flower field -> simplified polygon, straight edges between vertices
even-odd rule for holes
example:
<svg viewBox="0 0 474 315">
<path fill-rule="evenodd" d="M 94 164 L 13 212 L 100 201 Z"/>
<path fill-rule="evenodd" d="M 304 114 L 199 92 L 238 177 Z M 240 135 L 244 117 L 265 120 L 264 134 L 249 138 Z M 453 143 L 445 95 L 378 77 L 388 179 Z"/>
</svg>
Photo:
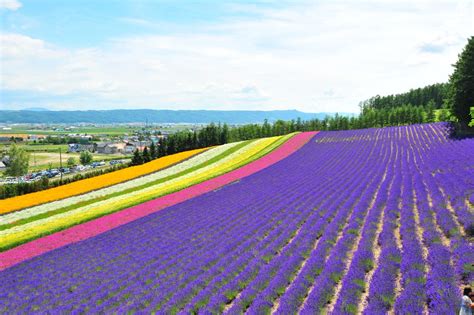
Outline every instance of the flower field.
<svg viewBox="0 0 474 315">
<path fill-rule="evenodd" d="M 258 158 L 281 144 L 294 135 L 268 138 L 251 141 L 233 143 L 212 148 L 183 162 L 166 169 L 132 180 L 77 196 L 71 197 L 10 213 L 0 217 L 0 250 L 4 250 L 31 240 L 97 217 L 129 207 L 137 204 L 187 187 L 227 172 Z"/>
<path fill-rule="evenodd" d="M 0 200 L 0 214 L 3 214 L 15 211 L 49 202 L 77 195 L 112 185 L 154 172 L 180 162 L 194 155 L 204 151 L 206 149 L 197 149 L 179 153 L 171 156 L 166 156 L 143 165 L 134 166 L 111 173 L 106 174 L 57 187 L 47 190 L 37 192 L 22 196 L 13 197 L 8 199 Z"/>
<path fill-rule="evenodd" d="M 69 203 L 51 202 L 51 208 L 40 206 L 0 216 L 0 241 L 13 243 L 29 231 L 37 229 L 38 236 L 52 222 L 80 217 L 86 213 L 102 214 L 113 213 L 0 253 L 0 293 L 0 313 L 60 313 L 79 312 L 96 313 L 129 312 L 169 314 L 210 313 L 243 314 L 318 314 L 322 313 L 339 314 L 456 314 L 462 287 L 474 282 L 474 250 L 472 235 L 474 220 L 474 140 L 449 140 L 443 123 L 376 129 L 307 133 L 235 144 L 210 149 L 168 169 L 142 177 L 143 181 L 131 181 L 85 194 L 85 200 L 71 196 L 77 205 L 65 211 Z"/>
</svg>

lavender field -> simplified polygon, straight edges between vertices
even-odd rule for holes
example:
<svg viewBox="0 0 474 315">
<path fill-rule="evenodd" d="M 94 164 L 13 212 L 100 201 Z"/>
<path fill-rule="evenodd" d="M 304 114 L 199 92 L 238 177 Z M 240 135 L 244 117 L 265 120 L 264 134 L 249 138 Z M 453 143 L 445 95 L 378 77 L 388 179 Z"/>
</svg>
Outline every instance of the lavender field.
<svg viewBox="0 0 474 315">
<path fill-rule="evenodd" d="M 0 272 L 0 313 L 124 313 L 128 312 L 168 314 L 172 313 L 283 314 L 316 314 L 325 312 L 335 314 L 425 314 L 453 314 L 457 312 L 462 287 L 474 281 L 474 247 L 472 240 L 474 217 L 474 140 L 451 140 L 443 123 L 376 129 L 320 132 L 299 150 L 283 160 L 259 172 L 218 190 L 202 195 L 81 242 L 55 250 Z"/>
</svg>

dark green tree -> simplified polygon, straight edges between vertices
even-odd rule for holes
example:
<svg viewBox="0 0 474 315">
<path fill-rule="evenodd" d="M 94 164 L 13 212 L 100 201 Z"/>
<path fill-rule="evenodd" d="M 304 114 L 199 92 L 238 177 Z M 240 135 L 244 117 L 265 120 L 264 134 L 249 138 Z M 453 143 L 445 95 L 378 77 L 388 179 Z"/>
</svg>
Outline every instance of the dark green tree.
<svg viewBox="0 0 474 315">
<path fill-rule="evenodd" d="M 474 127 L 474 107 L 471 107 L 471 114 L 470 112 L 471 117 L 471 121 L 469 125 L 470 127 Z"/>
<path fill-rule="evenodd" d="M 426 108 L 426 121 L 430 123 L 433 122 L 435 122 L 436 117 L 435 116 L 435 104 L 433 100 L 430 100 L 427 105 Z"/>
<path fill-rule="evenodd" d="M 80 154 L 80 161 L 82 165 L 86 165 L 92 162 L 93 158 L 92 154 L 89 151 L 85 150 L 87 151 L 82 151 Z"/>
<path fill-rule="evenodd" d="M 176 153 L 177 151 L 176 145 L 176 141 L 175 137 L 172 136 L 166 139 L 166 141 L 167 148 L 166 149 L 166 153 L 169 155 Z"/>
<path fill-rule="evenodd" d="M 143 151 L 142 153 L 142 157 L 143 163 L 146 163 L 151 161 L 151 155 L 147 147 L 145 146 Z"/>
<path fill-rule="evenodd" d="M 219 144 L 226 144 L 228 142 L 229 136 L 229 129 L 227 124 L 225 123 L 224 123 L 221 129 L 220 134 Z"/>
<path fill-rule="evenodd" d="M 24 175 L 28 172 L 29 158 L 29 154 L 24 149 L 20 147 L 13 143 L 8 150 L 8 164 L 6 169 L 5 174 L 9 176 L 20 176 Z"/>
<path fill-rule="evenodd" d="M 454 71 L 450 77 L 449 84 L 450 82 L 450 88 L 448 98 L 448 103 L 452 113 L 458 120 L 462 128 L 466 128 L 470 121 L 470 108 L 474 106 L 474 35 L 467 40 L 469 41 L 460 55 L 458 60 L 454 66 Z"/>
<path fill-rule="evenodd" d="M 443 108 L 439 110 L 438 118 L 438 122 L 439 121 L 445 122 L 450 121 L 450 111 L 448 110 L 449 109 Z"/>
<path fill-rule="evenodd" d="M 166 140 L 164 138 L 160 138 L 158 144 L 158 157 L 161 157 L 166 155 L 167 153 L 167 149 Z"/>
<path fill-rule="evenodd" d="M 134 152 L 131 162 L 131 165 L 138 165 L 143 164 L 143 159 L 142 155 L 138 149 L 137 148 Z"/>
<path fill-rule="evenodd" d="M 69 167 L 73 167 L 76 163 L 76 159 L 73 157 L 69 157 L 67 160 L 67 166 Z"/>
<path fill-rule="evenodd" d="M 151 159 L 156 159 L 158 156 L 158 152 L 156 146 L 154 142 L 152 142 L 150 146 L 150 151 L 149 149 Z"/>
</svg>

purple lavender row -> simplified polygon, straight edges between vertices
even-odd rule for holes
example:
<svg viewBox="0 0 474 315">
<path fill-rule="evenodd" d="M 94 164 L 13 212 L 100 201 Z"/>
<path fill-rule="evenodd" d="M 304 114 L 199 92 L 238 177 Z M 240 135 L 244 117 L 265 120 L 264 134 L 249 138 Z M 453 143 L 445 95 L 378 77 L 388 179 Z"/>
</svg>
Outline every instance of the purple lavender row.
<svg viewBox="0 0 474 315">
<path fill-rule="evenodd" d="M 352 214 L 349 220 L 349 224 L 345 227 L 341 238 L 336 245 L 328 259 L 324 268 L 314 284 L 315 289 L 310 293 L 302 310 L 302 314 L 313 314 L 322 312 L 326 307 L 329 302 L 331 302 L 335 287 L 339 282 L 344 274 L 345 270 L 345 262 L 351 258 L 347 256 L 354 245 L 361 229 L 365 226 L 367 213 L 372 218 L 371 212 L 378 212 L 381 204 L 377 204 L 371 207 L 370 204 L 373 197 L 383 179 L 384 167 L 382 164 L 372 166 L 377 170 L 376 175 L 372 178 L 377 178 L 376 182 L 368 183 L 367 189 L 356 205 Z M 386 154 L 383 154 L 381 159 L 386 161 Z"/>
<path fill-rule="evenodd" d="M 413 160 L 412 152 L 409 149 L 408 145 L 404 145 L 400 153 L 400 157 L 402 164 L 400 168 L 400 172 L 402 176 L 400 231 L 402 246 L 401 275 L 401 284 L 403 289 L 395 302 L 394 309 L 396 314 L 423 314 L 426 306 L 426 276 L 425 274 L 426 270 L 421 241 L 418 237 L 417 226 L 415 220 L 415 216 L 413 198 L 413 190 L 409 171 L 407 165 L 409 159 Z"/>
<path fill-rule="evenodd" d="M 331 212 L 335 212 L 333 211 L 328 211 Z M 224 289 L 228 289 L 230 288 L 226 288 Z M 331 201 L 333 201 L 332 199 Z M 232 289 L 231 288 L 231 290 L 232 290 Z"/>
<path fill-rule="evenodd" d="M 269 252 L 278 251 L 282 247 L 285 242 L 290 236 L 292 231 L 296 230 L 301 223 L 302 217 L 295 217 L 293 218 L 288 218 L 284 227 L 282 223 L 277 230 L 276 228 L 272 233 L 273 234 L 270 238 L 272 241 L 267 248 L 260 248 L 260 251 L 266 252 L 271 251 Z M 163 309 L 166 313 L 171 312 L 175 309 L 178 310 L 182 308 L 189 302 L 192 297 L 191 293 L 195 293 L 193 291 L 197 284 L 199 288 L 199 285 L 204 286 L 204 284 L 200 283 L 201 279 L 195 279 L 197 280 L 192 282 L 187 285 L 187 290 L 183 289 L 179 295 L 175 295 L 164 307 Z M 209 278 L 209 275 L 205 275 L 203 276 Z"/>
<path fill-rule="evenodd" d="M 347 273 L 343 279 L 340 294 L 334 308 L 333 313 L 338 314 L 354 314 L 358 313 L 360 300 L 366 289 L 366 274 L 374 268 L 375 262 L 374 244 L 377 236 L 379 221 L 381 225 L 385 224 L 381 220 L 387 204 L 388 195 L 393 181 L 393 170 L 389 168 L 386 175 L 386 179 L 379 187 L 374 207 L 381 207 L 380 211 L 370 211 L 366 219 L 366 223 L 361 233 L 362 236 Z M 390 160 L 388 165 L 393 165 L 393 152 L 390 152 Z"/>
<path fill-rule="evenodd" d="M 233 306 L 228 313 L 243 311 L 249 306 L 248 312 L 253 313 L 261 313 L 270 311 L 273 306 L 274 301 L 278 294 L 278 289 L 281 290 L 286 287 L 288 279 L 295 271 L 301 263 L 303 256 L 295 254 L 283 253 L 275 259 L 271 261 L 259 275 L 259 276 L 254 282 L 249 284 L 242 294 L 241 298 Z M 314 244 L 316 238 L 322 234 L 321 225 L 331 220 L 331 216 L 327 219 L 319 220 L 312 232 L 302 229 L 299 234 L 299 238 L 292 243 L 292 246 L 287 249 L 297 252 L 304 252 L 311 251 L 311 244 Z M 295 248 L 299 241 L 301 241 L 301 247 Z M 288 257 L 292 258 L 288 263 Z M 330 216 L 332 211 L 328 213 Z M 305 237 L 311 235 L 307 238 Z"/>
<path fill-rule="evenodd" d="M 316 287 L 319 291 L 318 283 L 317 281 L 315 285 L 315 289 L 316 291 Z M 370 176 L 366 176 L 368 177 L 372 177 L 368 174 L 366 174 Z M 322 280 L 316 279 L 319 281 L 320 281 Z M 318 254 L 316 253 L 315 253 L 316 255 Z M 322 269 L 321 267 L 320 271 Z M 368 186 L 370 186 L 369 184 Z M 362 193 L 361 195 L 363 195 Z M 337 251 L 337 248 L 336 249 Z"/>
<path fill-rule="evenodd" d="M 452 259 L 456 267 L 456 274 L 459 282 L 467 286 L 474 281 L 474 273 L 471 266 L 474 259 L 474 246 L 466 238 L 465 234 L 472 235 L 474 230 L 474 211 L 470 210 L 468 200 L 470 195 L 474 198 L 474 163 L 472 159 L 474 155 L 474 147 L 471 139 L 465 139 L 454 141 L 449 141 L 437 146 L 427 155 L 426 160 L 430 163 L 426 163 L 423 179 L 427 185 L 432 196 L 436 220 L 446 236 L 451 242 Z M 453 215 L 448 209 L 448 203 L 453 207 Z M 443 130 L 442 126 L 437 125 L 437 130 Z M 462 226 L 459 230 L 456 220 Z"/>
<path fill-rule="evenodd" d="M 267 262 L 260 271 L 257 277 L 247 285 L 239 299 L 233 305 L 228 313 L 238 313 L 246 310 L 250 305 L 251 307 L 247 310 L 251 313 L 258 313 L 270 311 L 273 305 L 273 300 L 271 297 L 276 292 L 274 291 L 275 281 L 280 282 L 288 276 L 287 272 L 294 271 L 296 267 L 303 257 L 302 253 L 311 251 L 312 245 L 322 232 L 324 226 L 324 222 L 330 220 L 331 213 L 326 212 L 327 216 L 320 216 L 318 212 L 313 212 L 314 215 L 309 219 L 299 231 L 297 236 L 293 239 L 291 244 L 283 249 L 284 250 L 276 255 L 269 254 L 271 260 Z M 271 298 L 266 301 L 266 296 L 262 296 L 268 294 Z"/>
<path fill-rule="evenodd" d="M 211 305 L 214 305 L 213 309 L 216 311 L 222 311 L 225 303 L 231 301 L 237 294 L 237 290 L 233 290 L 227 287 L 227 288 L 223 293 L 217 294 L 218 290 L 228 284 L 233 279 L 238 276 L 243 272 L 244 268 L 249 266 L 255 259 L 261 259 L 261 257 L 256 257 L 254 254 L 250 253 L 242 257 L 237 258 L 234 263 L 229 265 L 226 269 L 226 273 L 223 273 L 217 277 L 205 287 L 205 289 L 195 296 L 184 309 L 184 313 L 188 313 L 192 311 L 196 311 L 206 306 L 211 298 L 214 302 L 211 301 Z"/>
<path fill-rule="evenodd" d="M 184 310 L 184 313 L 188 313 L 192 309 L 196 310 L 205 306 L 211 297 L 214 299 L 217 295 L 217 290 L 229 282 L 233 277 L 224 274 L 222 277 L 216 277 L 215 281 L 207 285 L 205 290 L 195 297 L 187 306 Z M 244 268 L 255 261 L 258 261 L 264 259 L 268 259 L 268 253 L 272 253 L 279 250 L 275 248 L 267 247 L 260 250 L 262 253 L 257 256 L 255 255 L 249 255 L 246 260 L 242 261 L 242 260 L 237 264 L 229 266 L 228 265 L 224 272 L 237 277 Z M 236 295 L 236 291 L 229 290 L 220 297 L 227 299 L 222 301 L 222 302 L 230 300 L 234 296 Z M 305 212 L 309 215 L 315 211 L 309 206 Z M 291 238 L 291 233 L 290 236 L 280 236 L 284 241 L 288 242 L 288 239 Z M 220 303 L 216 308 L 222 310 L 224 303 Z M 302 222 L 299 222 L 295 227 L 300 226 Z M 288 225 L 284 228 L 288 230 Z M 202 302 L 203 298 L 206 302 Z M 197 302 L 199 306 L 195 306 Z M 302 224 L 306 224 L 306 222 Z"/>
<path fill-rule="evenodd" d="M 369 293 L 367 299 L 367 306 L 362 312 L 367 315 L 374 314 L 384 314 L 392 309 L 395 299 L 395 294 L 396 280 L 400 269 L 401 253 L 397 244 L 395 232 L 398 227 L 398 220 L 400 213 L 398 196 L 400 195 L 401 179 L 400 174 L 394 174 L 393 182 L 390 189 L 389 196 L 391 197 L 387 201 L 384 218 L 384 224 L 381 232 L 378 237 L 378 244 L 381 249 L 378 262 L 369 286 Z"/>
<path fill-rule="evenodd" d="M 472 143 L 472 139 L 465 139 L 463 140 L 451 141 L 439 146 L 427 155 L 428 160 L 426 173 L 433 176 L 425 176 L 425 179 L 431 179 L 429 183 L 443 189 L 446 194 L 439 199 L 438 204 L 442 207 L 446 208 L 446 204 L 449 200 L 453 207 L 458 220 L 463 226 L 466 232 L 473 229 L 474 213 L 470 210 L 466 202 L 470 194 L 474 197 L 474 163 L 472 158 L 474 155 L 474 147 Z M 436 188 L 435 193 L 440 192 Z"/>
<path fill-rule="evenodd" d="M 307 293 L 313 285 L 315 280 L 320 273 L 331 250 L 336 243 L 338 236 L 342 231 L 345 226 L 345 223 L 350 216 L 351 212 L 359 198 L 363 194 L 366 187 L 362 174 L 354 173 L 355 176 L 351 179 L 354 181 L 354 187 L 348 186 L 346 192 L 349 192 L 349 195 L 340 195 L 333 206 L 335 208 L 333 212 L 337 213 L 335 218 L 331 221 L 325 232 L 319 240 L 317 246 L 310 255 L 301 271 L 296 277 L 291 285 L 281 297 L 279 308 L 277 309 L 276 313 L 283 314 L 297 313 Z M 368 159 L 364 161 L 368 164 Z M 365 169 L 361 168 L 362 172 Z"/>
<path fill-rule="evenodd" d="M 186 276 L 180 280 L 180 284 L 181 290 L 177 290 L 177 288 L 174 288 L 176 282 L 170 281 L 159 281 L 162 285 L 153 289 L 159 289 L 160 295 L 153 295 L 153 301 L 150 306 L 152 310 L 157 308 L 154 304 L 161 303 L 167 303 L 167 300 L 170 299 L 174 292 L 179 292 L 180 297 L 185 293 L 181 291 L 188 280 L 185 279 L 192 279 L 197 277 L 197 275 L 201 274 L 203 270 L 199 268 L 193 268 L 193 262 L 195 266 L 196 265 L 204 265 L 206 269 L 210 269 L 215 267 L 209 261 L 215 259 L 217 255 L 222 258 L 222 257 L 226 257 L 227 253 L 220 253 L 216 250 L 213 251 L 214 256 L 202 255 L 191 255 L 191 258 L 195 256 L 205 258 L 199 261 L 194 258 L 192 262 L 186 268 L 185 266 L 179 267 L 183 270 L 187 270 L 185 271 Z M 253 234 L 251 228 L 249 231 L 248 227 L 242 226 L 238 226 L 242 229 L 238 232 L 241 235 L 243 235 L 250 232 L 252 238 L 257 236 Z M 232 233 L 230 233 L 230 237 L 228 241 L 225 239 L 219 239 L 219 243 L 228 244 L 232 244 Z M 270 220 L 274 225 L 276 221 L 281 221 L 285 219 L 285 216 L 280 218 L 275 218 L 276 220 Z M 234 248 L 232 246 L 226 246 L 222 248 L 225 250 Z M 257 225 L 261 226 L 265 223 L 262 221 Z M 158 308 L 161 310 L 161 304 Z M 266 216 L 262 218 L 266 220 Z M 204 259 L 209 259 L 208 262 Z M 244 230 L 247 228 L 247 231 Z"/>
<path fill-rule="evenodd" d="M 299 236 L 301 239 L 302 245 L 298 250 L 299 254 L 286 254 L 287 258 L 281 255 L 278 257 L 279 269 L 273 278 L 268 281 L 268 286 L 256 296 L 254 301 L 248 310 L 251 313 L 266 313 L 272 309 L 276 300 L 286 292 L 286 288 L 290 285 L 300 269 L 304 261 L 306 261 L 310 257 L 317 242 L 324 233 L 323 230 L 328 222 L 332 222 L 334 218 L 334 214 L 340 210 L 339 208 L 335 211 L 329 211 L 324 215 L 318 214 L 319 218 L 315 217 L 315 221 L 311 229 L 303 232 Z"/>
<path fill-rule="evenodd" d="M 296 297 L 298 300 L 298 296 L 303 297 L 304 292 L 307 292 L 307 288 L 312 284 L 308 283 L 307 285 L 291 286 L 288 292 L 290 294 L 283 297 L 280 304 L 279 312 L 295 312 L 299 308 L 296 306 L 301 304 L 296 301 L 291 306 L 284 302 Z M 311 258 L 310 259 L 301 272 L 298 277 L 302 279 L 308 280 L 308 271 L 314 268 L 316 260 Z M 336 224 L 337 224 L 339 229 L 343 227 L 344 225 L 341 226 L 339 222 L 344 222 L 346 217 L 348 217 L 347 213 L 340 213 L 337 215 L 343 215 L 339 218 L 342 220 L 335 220 Z M 315 255 L 311 257 L 319 257 L 323 259 L 322 263 L 324 263 L 324 259 L 325 255 Z M 324 239 L 318 244 L 325 244 L 322 246 L 328 245 Z M 326 237 L 330 236 L 331 229 L 323 236 Z M 339 231 L 333 223 L 334 227 L 333 226 L 332 231 Z M 347 206 L 343 206 L 343 208 L 349 209 L 352 207 L 348 205 Z M 329 248 L 323 249 L 323 252 L 327 252 Z M 302 283 L 297 280 L 295 280 L 295 284 Z M 338 232 L 335 233 L 334 237 L 337 237 Z M 286 311 L 285 309 L 288 305 L 289 307 Z M 333 244 L 332 242 L 328 242 L 329 244 Z M 318 252 L 317 248 L 314 252 Z"/>
<path fill-rule="evenodd" d="M 442 244 L 442 235 L 436 228 L 439 222 L 435 222 L 434 216 L 434 212 L 429 203 L 427 190 L 422 178 L 415 168 L 418 167 L 416 163 L 409 165 L 412 167 L 414 186 L 416 193 L 417 201 L 416 201 L 419 212 L 421 225 L 424 231 L 423 236 L 424 243 L 428 250 L 428 262 L 430 269 L 427 276 L 427 294 L 430 311 L 439 314 L 448 313 L 457 307 L 457 301 L 460 297 L 455 282 L 455 275 L 454 270 L 451 264 L 451 254 L 448 248 Z M 454 224 L 450 221 L 443 221 L 442 225 L 449 223 Z M 446 213 L 445 217 L 450 217 Z M 450 228 L 456 228 L 451 225 Z"/>
<path fill-rule="evenodd" d="M 430 171 L 435 175 L 426 177 L 425 179 L 429 185 L 439 187 L 443 189 L 441 194 L 439 189 L 434 190 L 434 203 L 436 206 L 435 212 L 437 221 L 445 234 L 451 241 L 451 248 L 453 257 L 453 261 L 456 266 L 456 274 L 459 282 L 464 285 L 468 285 L 474 281 L 474 273 L 472 269 L 472 261 L 474 261 L 474 245 L 467 240 L 465 236 L 474 234 L 474 193 L 474 162 L 466 163 L 466 161 L 472 161 L 472 156 L 474 156 L 474 147 L 470 138 L 462 140 L 448 143 L 431 154 L 430 158 L 435 159 L 436 155 L 441 153 L 439 149 L 443 149 L 443 157 L 442 161 L 443 168 L 443 172 L 438 172 L 435 166 L 431 166 Z M 447 211 L 448 201 L 452 207 L 455 217 L 454 217 Z M 452 221 L 458 221 L 461 226 L 461 232 L 457 227 L 454 227 Z M 471 206 L 469 202 L 469 195 L 473 200 Z"/>
<path fill-rule="evenodd" d="M 169 302 L 169 307 L 173 306 L 175 309 L 177 307 L 179 310 L 179 304 L 182 304 L 184 299 L 184 301 L 189 300 L 193 296 L 195 292 L 197 287 L 202 286 L 206 286 L 208 285 L 207 281 L 211 280 L 216 275 L 203 275 L 202 277 L 198 278 L 186 286 L 188 287 L 187 291 L 180 295 L 180 297 Z M 204 306 L 208 297 L 201 295 L 198 300 L 200 303 L 200 307 Z M 230 269 L 226 268 L 226 272 L 231 273 L 238 274 L 238 272 L 234 272 Z M 300 205 L 296 206 L 295 210 L 305 206 L 304 203 Z M 311 198 L 306 197 L 302 199 L 307 201 L 306 203 L 310 202 Z M 312 209 L 308 209 L 310 210 L 305 216 L 309 215 L 312 211 Z M 267 251 L 273 251 L 276 249 L 267 249 Z M 208 292 L 207 290 L 203 292 Z M 265 254 L 262 255 L 265 256 Z M 259 259 L 261 258 L 256 258 Z M 284 240 L 284 236 L 283 237 Z"/>
</svg>

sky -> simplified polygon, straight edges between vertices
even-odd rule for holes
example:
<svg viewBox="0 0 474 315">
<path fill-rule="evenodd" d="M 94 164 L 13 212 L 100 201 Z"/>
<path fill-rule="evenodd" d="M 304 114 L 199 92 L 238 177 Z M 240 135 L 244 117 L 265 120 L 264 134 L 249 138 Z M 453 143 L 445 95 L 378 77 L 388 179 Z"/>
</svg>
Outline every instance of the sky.
<svg viewBox="0 0 474 315">
<path fill-rule="evenodd" d="M 81 0 L 0 0 L 0 109 L 21 109 L 39 107 L 56 110 L 114 109 L 123 108 L 248 110 L 270 110 L 295 109 L 307 112 L 358 112 L 360 102 L 373 96 L 400 93 L 430 84 L 447 81 L 459 54 L 474 31 L 474 0 L 349 1 L 331 0 L 293 1 L 237 1 Z"/>
</svg>

